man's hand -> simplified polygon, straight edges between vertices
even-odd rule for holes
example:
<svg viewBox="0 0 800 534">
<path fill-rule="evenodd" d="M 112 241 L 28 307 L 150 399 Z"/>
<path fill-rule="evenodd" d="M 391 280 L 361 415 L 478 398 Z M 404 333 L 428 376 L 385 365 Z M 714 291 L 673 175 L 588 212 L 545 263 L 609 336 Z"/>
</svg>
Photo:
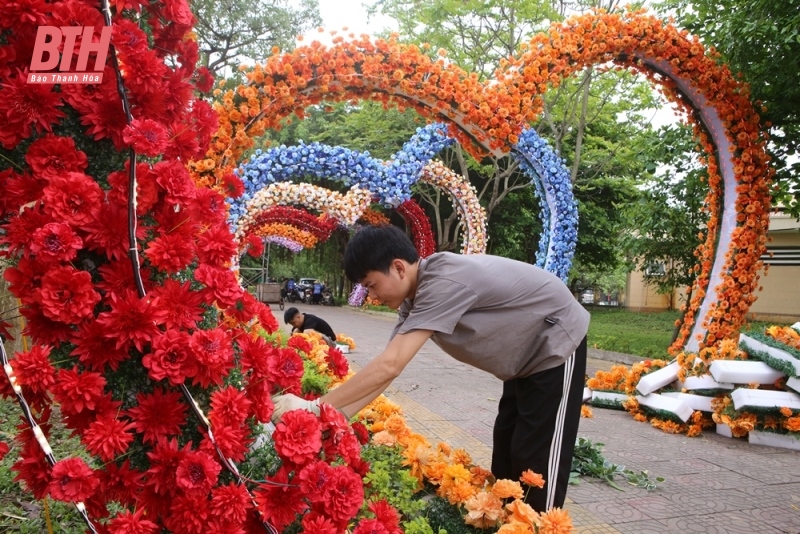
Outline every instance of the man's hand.
<svg viewBox="0 0 800 534">
<path fill-rule="evenodd" d="M 289 411 L 301 409 L 312 413 L 319 416 L 320 412 L 319 403 L 319 399 L 311 400 L 306 400 L 292 394 L 280 395 L 272 397 L 274 407 L 274 411 L 271 419 L 273 423 L 277 423 L 283 414 Z"/>
</svg>

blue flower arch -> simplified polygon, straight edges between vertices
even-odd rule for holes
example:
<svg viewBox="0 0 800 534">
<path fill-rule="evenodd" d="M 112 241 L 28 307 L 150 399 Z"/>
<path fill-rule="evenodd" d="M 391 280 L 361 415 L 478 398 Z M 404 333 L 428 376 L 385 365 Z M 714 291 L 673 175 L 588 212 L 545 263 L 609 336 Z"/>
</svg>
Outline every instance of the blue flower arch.
<svg viewBox="0 0 800 534">
<path fill-rule="evenodd" d="M 348 186 L 357 185 L 370 191 L 378 201 L 388 206 L 396 207 L 411 197 L 411 186 L 418 181 L 423 167 L 437 154 L 455 142 L 447 133 L 447 125 L 440 123 L 434 123 L 418 129 L 415 134 L 387 163 L 372 157 L 369 153 L 316 143 L 276 147 L 263 151 L 258 149 L 250 160 L 239 167 L 236 172 L 244 184 L 245 192 L 237 199 L 230 201 L 230 220 L 233 227 L 244 213 L 247 204 L 257 192 L 272 183 L 312 177 L 340 181 Z M 557 275 L 566 283 L 577 241 L 577 204 L 572 193 L 570 175 L 563 161 L 548 144 L 532 129 L 526 129 L 520 134 L 518 143 L 512 148 L 511 156 L 519 162 L 521 170 L 529 177 L 541 202 L 540 217 L 543 224 L 537 255 L 537 265 Z"/>
</svg>

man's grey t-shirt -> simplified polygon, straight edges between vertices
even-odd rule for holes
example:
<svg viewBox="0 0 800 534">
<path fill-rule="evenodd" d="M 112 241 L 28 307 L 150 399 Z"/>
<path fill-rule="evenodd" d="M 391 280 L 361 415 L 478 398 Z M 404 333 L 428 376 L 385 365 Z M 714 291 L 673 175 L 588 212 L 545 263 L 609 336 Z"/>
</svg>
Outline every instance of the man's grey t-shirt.
<svg viewBox="0 0 800 534">
<path fill-rule="evenodd" d="M 438 253 L 420 261 L 415 299 L 405 301 L 398 310 L 399 320 L 391 337 L 414 330 L 432 330 L 434 342 L 447 353 L 458 360 L 491 373 L 503 380 L 527 376 L 559 366 L 573 353 L 587 333 L 590 315 L 577 301 L 563 282 L 553 274 L 529 264 L 491 255 L 458 255 L 450 253 Z"/>
</svg>

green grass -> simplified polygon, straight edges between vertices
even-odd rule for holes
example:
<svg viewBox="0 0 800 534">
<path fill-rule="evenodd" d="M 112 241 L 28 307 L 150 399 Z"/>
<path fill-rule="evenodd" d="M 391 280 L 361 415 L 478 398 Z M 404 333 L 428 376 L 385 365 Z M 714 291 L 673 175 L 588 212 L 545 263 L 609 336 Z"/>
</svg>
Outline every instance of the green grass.
<svg viewBox="0 0 800 534">
<path fill-rule="evenodd" d="M 590 306 L 591 319 L 588 336 L 588 345 L 592 348 L 618 352 L 649 358 L 670 360 L 672 357 L 666 352 L 675 331 L 675 323 L 680 317 L 680 313 L 676 311 L 653 312 L 649 313 L 629 311 L 625 309 Z M 771 324 L 754 322 L 746 325 L 742 330 L 759 329 Z"/>
</svg>

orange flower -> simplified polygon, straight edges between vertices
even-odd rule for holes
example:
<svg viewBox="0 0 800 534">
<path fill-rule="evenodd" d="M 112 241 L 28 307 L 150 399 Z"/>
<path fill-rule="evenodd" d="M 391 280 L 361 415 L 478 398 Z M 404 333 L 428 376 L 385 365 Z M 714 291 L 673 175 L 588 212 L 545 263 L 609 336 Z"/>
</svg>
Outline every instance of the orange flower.
<svg viewBox="0 0 800 534">
<path fill-rule="evenodd" d="M 591 409 L 588 405 L 582 405 L 581 408 L 581 417 L 586 418 L 591 418 L 593 417 L 593 413 Z"/>
<path fill-rule="evenodd" d="M 793 415 L 793 411 L 790 408 L 786 407 L 781 407 L 779 411 L 783 416 L 787 417 L 791 417 Z"/>
<path fill-rule="evenodd" d="M 534 486 L 539 488 L 543 488 L 545 484 L 545 481 L 541 475 L 532 471 L 533 470 L 528 469 L 523 472 L 520 478 L 521 482 L 529 486 Z"/>
<path fill-rule="evenodd" d="M 480 528 L 487 528 L 496 527 L 498 523 L 503 519 L 503 504 L 501 500 L 490 492 L 480 491 L 474 496 L 467 500 L 464 505 L 467 511 L 467 514 L 465 519 L 467 524 Z"/>
<path fill-rule="evenodd" d="M 396 438 L 390 433 L 384 430 L 376 433 L 372 436 L 371 442 L 376 445 L 394 446 L 396 442 Z"/>
<path fill-rule="evenodd" d="M 568 512 L 560 508 L 554 508 L 540 515 L 540 526 L 538 530 L 538 534 L 567 534 L 572 532 L 573 528 L 572 522 Z"/>
<path fill-rule="evenodd" d="M 470 483 L 463 480 L 456 480 L 449 488 L 446 493 L 446 497 L 451 504 L 462 504 L 474 496 L 479 491 L 476 487 Z"/>
<path fill-rule="evenodd" d="M 523 523 L 517 522 L 507 523 L 503 525 L 497 530 L 497 534 L 532 534 L 533 532 L 532 528 L 528 525 Z"/>
<path fill-rule="evenodd" d="M 783 427 L 791 432 L 800 432 L 800 416 L 795 416 L 797 417 L 793 417 L 786 419 L 783 423 Z"/>
<path fill-rule="evenodd" d="M 501 499 L 505 499 L 509 498 L 520 499 L 523 497 L 523 491 L 519 482 L 505 479 L 501 479 L 496 481 L 491 490 L 494 495 Z"/>
<path fill-rule="evenodd" d="M 505 506 L 510 515 L 507 518 L 509 522 L 514 522 L 523 523 L 529 525 L 534 525 L 538 524 L 539 514 L 529 505 L 520 499 L 516 499 Z"/>
<path fill-rule="evenodd" d="M 478 487 L 483 487 L 486 482 L 486 480 L 492 476 L 491 472 L 479 466 L 472 466 L 470 469 L 471 475 L 472 473 L 471 483 Z"/>
</svg>

